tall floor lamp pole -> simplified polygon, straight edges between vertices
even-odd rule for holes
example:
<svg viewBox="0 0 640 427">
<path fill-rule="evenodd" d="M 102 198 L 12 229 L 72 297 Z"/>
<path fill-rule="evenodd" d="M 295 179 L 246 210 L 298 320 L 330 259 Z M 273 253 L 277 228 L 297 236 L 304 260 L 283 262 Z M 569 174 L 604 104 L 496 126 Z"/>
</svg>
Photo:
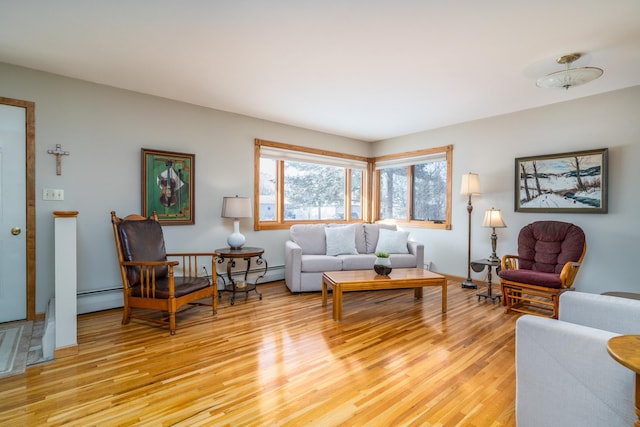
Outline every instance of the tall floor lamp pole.
<svg viewBox="0 0 640 427">
<path fill-rule="evenodd" d="M 473 210 L 473 206 L 471 202 L 471 196 L 480 194 L 479 175 L 471 172 L 462 176 L 461 195 L 468 195 L 467 213 L 468 211 L 468 243 L 467 276 L 466 280 L 461 284 L 462 288 L 472 288 L 476 290 L 477 286 L 473 281 L 470 275 L 471 269 L 471 215 Z"/>
</svg>

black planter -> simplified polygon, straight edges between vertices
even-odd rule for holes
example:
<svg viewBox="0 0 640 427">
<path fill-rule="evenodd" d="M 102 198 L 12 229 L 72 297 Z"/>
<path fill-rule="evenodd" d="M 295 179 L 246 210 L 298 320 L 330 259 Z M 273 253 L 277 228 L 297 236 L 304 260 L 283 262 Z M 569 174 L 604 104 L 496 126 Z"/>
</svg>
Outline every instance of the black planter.
<svg viewBox="0 0 640 427">
<path fill-rule="evenodd" d="M 386 276 L 390 274 L 392 270 L 392 267 L 383 265 L 375 264 L 374 265 L 374 270 L 377 274 Z"/>
</svg>

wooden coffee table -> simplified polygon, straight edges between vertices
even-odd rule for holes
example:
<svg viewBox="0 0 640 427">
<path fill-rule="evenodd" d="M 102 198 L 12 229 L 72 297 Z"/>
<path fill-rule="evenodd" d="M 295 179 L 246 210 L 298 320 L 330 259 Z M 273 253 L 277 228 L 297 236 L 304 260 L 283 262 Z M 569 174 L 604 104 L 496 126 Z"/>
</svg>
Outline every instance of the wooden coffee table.
<svg viewBox="0 0 640 427">
<path fill-rule="evenodd" d="M 415 299 L 422 299 L 424 286 L 442 286 L 442 312 L 446 314 L 447 306 L 447 280 L 444 276 L 419 268 L 400 268 L 392 270 L 389 276 L 377 275 L 374 270 L 335 271 L 323 273 L 322 290 L 322 306 L 326 306 L 328 285 L 332 286 L 333 294 L 333 320 L 342 321 L 342 298 L 343 292 L 354 291 L 399 289 L 414 288 Z"/>
</svg>

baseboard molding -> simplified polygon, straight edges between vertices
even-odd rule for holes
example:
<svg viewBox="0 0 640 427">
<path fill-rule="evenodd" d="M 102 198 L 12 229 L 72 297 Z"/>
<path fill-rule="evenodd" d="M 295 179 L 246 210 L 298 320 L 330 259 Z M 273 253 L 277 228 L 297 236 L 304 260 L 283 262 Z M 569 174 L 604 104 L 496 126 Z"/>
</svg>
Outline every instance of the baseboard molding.
<svg viewBox="0 0 640 427">
<path fill-rule="evenodd" d="M 77 295 L 77 306 L 78 314 L 82 314 L 106 310 L 110 309 L 123 307 L 123 293 L 122 288 L 115 288 L 87 293 L 81 293 Z"/>
</svg>

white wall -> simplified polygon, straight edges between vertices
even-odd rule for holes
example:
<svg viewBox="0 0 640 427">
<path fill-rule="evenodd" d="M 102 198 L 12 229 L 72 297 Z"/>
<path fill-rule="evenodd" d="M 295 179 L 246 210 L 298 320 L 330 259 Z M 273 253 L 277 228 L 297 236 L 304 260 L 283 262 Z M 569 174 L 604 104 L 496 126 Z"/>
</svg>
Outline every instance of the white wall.
<svg viewBox="0 0 640 427">
<path fill-rule="evenodd" d="M 196 153 L 196 225 L 164 227 L 168 250 L 211 250 L 225 245 L 233 224 L 219 215 L 223 195 L 253 195 L 253 140 L 259 138 L 367 156 L 453 144 L 453 227 L 452 231 L 412 229 L 412 236 L 425 244 L 425 257 L 433 262 L 432 270 L 466 277 L 467 226 L 466 199 L 458 194 L 462 174 L 471 171 L 480 173 L 483 195 L 474 198 L 473 258 L 483 257 L 490 253 L 489 229 L 479 228 L 484 210 L 493 206 L 503 210 L 508 228 L 498 230 L 498 253 L 514 252 L 518 228 L 534 220 L 554 218 L 577 223 L 586 230 L 589 247 L 584 266 L 578 277 L 578 287 L 584 291 L 640 290 L 635 267 L 640 239 L 637 225 L 640 195 L 634 179 L 640 157 L 640 124 L 636 117 L 640 99 L 640 87 L 388 140 L 372 144 L 99 85 L 0 63 L 0 96 L 32 101 L 36 104 L 37 283 L 36 312 L 43 313 L 54 289 L 53 210 L 78 210 L 78 291 L 121 287 L 109 217 L 111 209 L 122 215 L 140 211 L 140 148 Z M 609 215 L 527 214 L 513 212 L 514 157 L 603 147 L 610 148 Z M 251 221 L 243 220 L 240 226 L 250 245 L 265 247 L 269 266 L 283 265 L 283 242 L 289 234 L 287 230 L 253 232 Z M 62 176 L 55 175 L 55 157 L 46 153 L 58 143 L 71 154 L 62 158 Z M 65 190 L 65 201 L 41 201 L 42 188 L 59 188 Z"/>
<path fill-rule="evenodd" d="M 168 251 L 194 250 L 205 251 L 226 246 L 226 236 L 232 232 L 232 220 L 220 218 L 222 198 L 227 195 L 244 195 L 253 197 L 254 137 L 366 156 L 371 152 L 369 143 L 209 109 L 0 63 L 0 96 L 36 102 L 36 207 L 37 211 L 36 238 L 36 312 L 44 313 L 47 302 L 54 292 L 53 211 L 75 210 L 79 212 L 77 220 L 78 254 L 78 292 L 122 286 L 118 270 L 109 213 L 113 210 L 122 215 L 141 212 L 141 147 L 196 154 L 196 225 L 163 227 Z M 263 247 L 270 266 L 284 265 L 284 241 L 288 235 L 288 230 L 253 232 L 251 220 L 241 220 L 241 229 L 250 245 Z M 47 154 L 58 143 L 71 155 L 62 157 L 62 176 L 56 176 L 54 156 Z M 42 201 L 42 188 L 64 189 L 65 201 Z"/>
<path fill-rule="evenodd" d="M 491 254 L 490 238 L 491 230 L 480 226 L 486 209 L 493 207 L 501 209 L 508 229 L 497 229 L 498 241 L 497 252 L 499 256 L 509 253 L 517 254 L 517 235 L 521 227 L 533 221 L 551 219 L 575 223 L 583 228 L 586 234 L 588 247 L 584 262 L 575 283 L 578 290 L 598 293 L 609 290 L 640 292 L 640 282 L 635 264 L 640 254 L 640 229 L 637 224 L 640 217 L 640 188 L 636 181 L 640 159 L 640 121 L 637 116 L 640 105 L 640 86 L 628 89 L 467 123 L 378 142 L 374 146 L 375 155 L 453 144 L 453 214 L 451 231 L 411 229 L 412 237 L 425 243 L 425 258 L 433 262 L 433 270 L 466 277 L 467 245 L 467 197 L 459 195 L 462 175 L 470 171 L 479 173 L 482 195 L 473 197 L 472 232 L 472 259 L 487 257 Z M 556 214 L 522 213 L 514 211 L 514 159 L 518 157 L 559 153 L 598 148 L 609 148 L 609 214 Z M 472 277 L 483 278 L 485 274 L 472 273 Z M 580 87 L 569 90 L 579 91 Z"/>
</svg>

